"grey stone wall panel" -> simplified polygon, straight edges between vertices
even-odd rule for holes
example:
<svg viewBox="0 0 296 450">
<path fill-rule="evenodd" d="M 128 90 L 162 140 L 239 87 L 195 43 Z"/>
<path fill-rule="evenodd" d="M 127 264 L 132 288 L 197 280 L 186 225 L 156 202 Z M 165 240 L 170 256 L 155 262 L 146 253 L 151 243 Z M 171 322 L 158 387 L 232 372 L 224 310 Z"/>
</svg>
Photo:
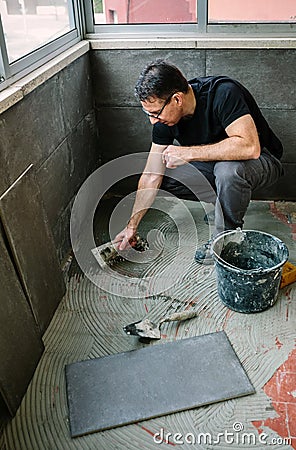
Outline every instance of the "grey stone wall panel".
<svg viewBox="0 0 296 450">
<path fill-rule="evenodd" d="M 84 55 L 30 93 L 20 102 L 0 115 L 0 128 L 2 148 L 1 159 L 9 174 L 8 178 L 10 183 L 21 174 L 30 163 L 38 165 L 48 158 L 63 141 L 66 137 L 92 109 L 93 99 L 89 60 L 89 55 Z M 9 186 L 5 185 L 3 191 Z"/>
<path fill-rule="evenodd" d="M 3 238 L 3 232 L 1 224 L 0 227 L 0 252 L 1 256 L 0 273 L 1 298 L 0 307 L 0 350 L 1 354 L 0 377 L 0 392 L 11 415 L 15 414 L 25 392 L 44 349 L 41 337 L 31 310 L 22 289 L 12 263 Z"/>
<path fill-rule="evenodd" d="M 60 101 L 66 135 L 68 135 L 80 122 L 84 116 L 86 116 L 93 107 L 92 83 L 90 69 L 89 55 L 87 54 L 82 56 L 60 72 L 58 76 L 61 94 Z"/>
<path fill-rule="evenodd" d="M 6 161 L 1 157 L 3 156 L 5 152 L 4 148 L 5 148 L 1 139 L 0 140 L 0 195 L 6 190 L 10 183 L 9 178 L 9 176 L 7 168 L 7 161 Z"/>
<path fill-rule="evenodd" d="M 70 152 L 67 139 L 65 140 L 49 157 L 36 172 L 36 177 L 49 223 L 52 229 L 57 219 L 63 210 L 63 208 L 69 200 L 70 193 L 68 187 L 71 168 L 71 161 Z"/>
<path fill-rule="evenodd" d="M 206 75 L 214 75 L 223 74 L 235 78 L 247 87 L 254 96 L 261 108 L 278 109 L 296 109 L 296 70 L 292 70 L 296 67 L 296 50 L 257 49 L 249 50 L 245 49 L 233 50 L 224 50 L 207 50 L 206 55 Z"/>
<path fill-rule="evenodd" d="M 59 82 L 57 75 L 46 82 L 31 93 L 22 100 L 6 111 L 0 117 L 0 131 L 2 144 L 1 165 L 2 161 L 7 170 L 9 182 L 13 182 L 26 168 L 31 163 L 35 164 L 47 158 L 61 142 L 65 135 L 65 130 L 63 118 L 63 113 L 60 99 L 62 95 Z M 9 188 L 6 185 L 4 189 Z"/>
<path fill-rule="evenodd" d="M 136 106 L 140 105 L 134 95 L 134 86 L 141 72 L 146 65 L 157 58 L 161 58 L 165 59 L 181 68 L 186 77 L 191 78 L 205 73 L 205 51 L 201 50 L 194 50 L 154 49 L 149 50 L 115 50 L 103 51 L 97 50 L 91 52 L 91 63 L 94 86 L 94 93 L 96 106 L 112 106 L 116 107 L 121 106 Z"/>
<path fill-rule="evenodd" d="M 0 215 L 11 250 L 11 254 L 16 266 L 25 292 L 42 335 L 47 327 L 65 291 L 65 286 L 52 236 L 43 207 L 39 190 L 35 180 L 33 168 L 31 168 L 0 198 Z"/>
<path fill-rule="evenodd" d="M 72 192 L 75 193 L 87 176 L 95 170 L 100 165 L 101 157 L 98 139 L 98 133 L 96 119 L 94 109 L 87 114 L 79 124 L 72 132 L 68 139 L 68 143 L 71 153 L 72 166 L 70 187 Z"/>
<path fill-rule="evenodd" d="M 49 223 L 53 230 L 61 215 L 83 182 L 90 173 L 98 167 L 100 159 L 97 138 L 97 133 L 94 112 L 92 112 L 83 119 L 67 138 L 50 156 L 42 165 L 38 170 L 36 176 L 41 193 Z"/>
<path fill-rule="evenodd" d="M 89 55 L 85 54 L 26 96 L 24 99 L 3 113 L 0 117 L 0 131 L 1 135 L 0 152 L 0 196 L 17 177 L 33 162 L 36 171 L 39 167 L 37 175 L 45 206 L 45 210 L 49 217 L 50 227 L 54 228 L 80 185 L 92 169 L 97 166 L 99 158 L 96 124 L 93 107 L 92 82 L 90 68 Z"/>
<path fill-rule="evenodd" d="M 126 154 L 143 151 L 148 152 L 150 149 L 152 128 L 150 122 L 142 111 L 140 107 L 132 108 L 116 107 L 118 108 L 100 108 L 97 113 L 98 130 L 100 147 L 102 154 L 103 162 L 105 162 Z"/>
<path fill-rule="evenodd" d="M 279 138 L 282 142 L 284 149 L 282 160 L 284 162 L 296 162 L 296 126 L 292 125 L 296 123 L 296 110 L 278 110 L 262 109 L 262 113 L 268 122 L 275 133 Z"/>
<path fill-rule="evenodd" d="M 71 201 L 63 211 L 56 222 L 53 229 L 53 237 L 58 253 L 58 259 L 63 263 L 68 256 L 70 252 L 71 247 L 70 232 L 70 220 L 72 207 L 74 198 Z"/>
</svg>

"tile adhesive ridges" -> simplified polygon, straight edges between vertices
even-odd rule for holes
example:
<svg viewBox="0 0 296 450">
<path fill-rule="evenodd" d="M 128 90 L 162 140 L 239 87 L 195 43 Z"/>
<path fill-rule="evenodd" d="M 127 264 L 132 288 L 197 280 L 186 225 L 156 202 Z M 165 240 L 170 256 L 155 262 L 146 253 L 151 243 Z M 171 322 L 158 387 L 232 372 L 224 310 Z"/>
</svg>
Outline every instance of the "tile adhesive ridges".
<svg viewBox="0 0 296 450">
<path fill-rule="evenodd" d="M 182 260 L 179 269 L 175 267 L 171 276 L 178 282 L 161 294 L 137 298 L 126 298 L 120 291 L 120 285 L 113 281 L 112 294 L 102 290 L 89 281 L 73 263 L 67 277 L 67 294 L 60 305 L 44 337 L 45 351 L 28 391 L 16 416 L 6 428 L 0 439 L 0 448 L 7 450 L 64 450 L 68 449 L 91 450 L 123 450 L 156 449 L 161 447 L 153 439 L 153 435 L 162 429 L 173 434 L 181 433 L 184 439 L 189 432 L 197 438 L 200 433 L 209 433 L 213 442 L 194 444 L 183 442 L 182 449 L 228 449 L 249 448 L 263 449 L 259 440 L 246 446 L 226 442 L 222 438 L 218 445 L 213 443 L 219 433 L 232 432 L 238 440 L 239 434 L 233 430 L 237 423 L 241 424 L 245 433 L 254 433 L 258 437 L 258 431 L 252 422 L 275 418 L 277 414 L 264 390 L 264 386 L 277 370 L 287 359 L 295 344 L 296 304 L 296 292 L 294 284 L 280 291 L 278 300 L 272 308 L 260 314 L 240 314 L 226 308 L 218 298 L 215 275 L 212 267 L 201 267 L 193 261 L 186 273 L 179 276 L 182 271 Z M 256 390 L 256 394 L 101 432 L 74 439 L 70 439 L 64 367 L 70 363 L 144 347 L 137 337 L 126 336 L 122 326 L 145 317 L 157 321 L 165 314 L 184 309 L 189 306 L 198 310 L 198 317 L 183 323 L 165 323 L 162 327 L 162 339 L 148 345 L 157 345 L 178 339 L 224 330 Z M 174 255 L 174 246 L 179 243 L 171 222 L 152 212 L 147 218 L 148 226 L 152 220 L 165 236 L 165 255 L 143 268 L 140 276 L 162 272 Z M 295 250 L 295 243 L 291 240 L 288 228 L 262 207 L 254 211 L 255 224 L 260 212 L 269 224 L 268 232 L 273 232 Z M 188 202 L 194 215 L 200 241 L 207 240 L 208 230 L 203 220 L 203 211 L 200 205 Z M 129 263 L 121 264 L 120 270 L 128 273 L 140 271 Z M 264 428 L 270 439 L 279 435 L 269 428 Z M 184 366 L 184 384 L 190 375 Z M 189 232 L 187 245 L 195 245 Z M 282 449 L 283 445 L 275 444 L 272 449 Z M 170 443 L 161 446 L 176 445 L 170 437 Z M 284 449 L 292 449 L 290 445 L 285 445 Z M 146 376 L 139 371 L 139 378 Z M 250 221 L 253 214 L 250 207 Z"/>
</svg>

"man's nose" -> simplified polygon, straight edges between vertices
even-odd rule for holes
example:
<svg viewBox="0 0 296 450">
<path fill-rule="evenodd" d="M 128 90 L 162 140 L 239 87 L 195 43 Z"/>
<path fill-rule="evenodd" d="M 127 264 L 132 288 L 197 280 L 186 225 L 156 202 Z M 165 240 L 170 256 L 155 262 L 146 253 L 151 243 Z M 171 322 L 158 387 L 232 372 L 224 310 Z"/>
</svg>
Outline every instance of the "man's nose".
<svg viewBox="0 0 296 450">
<path fill-rule="evenodd" d="M 158 122 L 159 122 L 159 119 L 154 117 L 149 117 L 150 123 L 153 125 Z"/>
</svg>

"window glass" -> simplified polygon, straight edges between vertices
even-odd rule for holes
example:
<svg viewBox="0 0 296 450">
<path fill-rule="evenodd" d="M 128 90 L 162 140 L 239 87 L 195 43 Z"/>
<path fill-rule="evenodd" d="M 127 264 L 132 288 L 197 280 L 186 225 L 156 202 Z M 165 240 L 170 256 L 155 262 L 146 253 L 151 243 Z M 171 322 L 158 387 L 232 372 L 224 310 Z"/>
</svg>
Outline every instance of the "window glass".
<svg viewBox="0 0 296 450">
<path fill-rule="evenodd" d="M 196 23 L 197 19 L 197 0 L 93 0 L 95 20 L 95 24 L 128 24 L 169 23 Z"/>
<path fill-rule="evenodd" d="M 296 22 L 296 0 L 213 0 L 209 0 L 209 23 L 233 23 L 237 22 L 244 23 L 261 22 L 266 23 L 271 22 Z"/>
<path fill-rule="evenodd" d="M 9 62 L 13 62 L 45 44 L 61 36 L 74 28 L 72 17 L 72 5 L 65 0 L 0 0 L 0 9 L 4 33 L 4 37 L 6 42 Z"/>
</svg>

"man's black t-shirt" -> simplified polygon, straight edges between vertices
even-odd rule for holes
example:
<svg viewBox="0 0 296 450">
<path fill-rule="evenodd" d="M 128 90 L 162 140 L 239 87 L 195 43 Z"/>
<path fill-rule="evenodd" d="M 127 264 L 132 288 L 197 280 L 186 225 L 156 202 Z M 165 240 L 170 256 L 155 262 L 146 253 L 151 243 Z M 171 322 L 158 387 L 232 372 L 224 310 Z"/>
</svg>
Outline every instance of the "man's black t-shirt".
<svg viewBox="0 0 296 450">
<path fill-rule="evenodd" d="M 196 98 L 196 108 L 194 114 L 191 118 L 183 118 L 175 126 L 168 126 L 159 122 L 153 125 L 153 132 L 152 141 L 157 144 L 164 145 L 171 145 L 175 139 L 183 146 L 210 144 L 216 143 L 226 138 L 225 128 L 238 118 L 247 114 L 251 115 L 255 123 L 259 137 L 261 148 L 266 148 L 275 156 L 279 159 L 282 155 L 283 149 L 281 142 L 273 132 L 266 121 L 253 97 L 247 89 L 238 82 L 225 76 L 218 76 L 214 77 L 203 77 L 190 80 L 189 83 L 192 87 Z"/>
</svg>

